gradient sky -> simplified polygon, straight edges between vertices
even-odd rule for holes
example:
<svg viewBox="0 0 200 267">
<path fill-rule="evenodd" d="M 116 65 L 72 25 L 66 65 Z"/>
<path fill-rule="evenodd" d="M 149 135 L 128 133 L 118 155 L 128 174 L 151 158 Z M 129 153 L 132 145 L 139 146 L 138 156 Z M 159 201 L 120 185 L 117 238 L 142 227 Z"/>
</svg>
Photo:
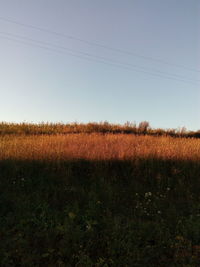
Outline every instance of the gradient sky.
<svg viewBox="0 0 200 267">
<path fill-rule="evenodd" d="M 185 126 L 190 130 L 200 129 L 200 0 L 75 0 L 0 0 L 0 121 L 19 122 L 25 121 L 30 122 L 71 122 L 108 121 L 113 123 L 138 122 L 145 120 L 149 121 L 152 127 L 173 128 Z M 18 22 L 24 25 L 20 25 L 7 20 Z M 53 33 L 41 30 L 46 28 Z M 37 29 L 28 25 L 39 27 Z"/>
</svg>

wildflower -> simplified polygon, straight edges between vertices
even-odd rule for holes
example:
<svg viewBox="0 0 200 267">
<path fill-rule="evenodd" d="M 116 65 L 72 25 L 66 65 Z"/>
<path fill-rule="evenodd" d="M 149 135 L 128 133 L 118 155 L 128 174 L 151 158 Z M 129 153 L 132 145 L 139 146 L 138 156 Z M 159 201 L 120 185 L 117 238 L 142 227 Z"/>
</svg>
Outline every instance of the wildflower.
<svg viewBox="0 0 200 267">
<path fill-rule="evenodd" d="M 145 198 L 152 196 L 152 193 L 150 192 L 146 192 L 145 194 Z"/>
</svg>

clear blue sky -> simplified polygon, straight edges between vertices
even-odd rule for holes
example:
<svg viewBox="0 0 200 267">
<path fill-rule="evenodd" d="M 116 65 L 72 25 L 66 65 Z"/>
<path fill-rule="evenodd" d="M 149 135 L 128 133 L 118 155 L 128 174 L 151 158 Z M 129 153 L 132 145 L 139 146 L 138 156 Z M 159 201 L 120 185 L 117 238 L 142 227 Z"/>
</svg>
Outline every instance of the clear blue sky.
<svg viewBox="0 0 200 267">
<path fill-rule="evenodd" d="M 149 121 L 152 127 L 173 128 L 184 126 L 191 130 L 200 129 L 200 0 L 192 0 L 76 0 L 0 0 L 0 121 L 26 122 L 69 122 L 108 121 L 114 123 L 123 123 L 127 121 L 138 122 L 145 120 Z M 41 30 L 46 28 L 53 33 Z M 31 25 L 39 28 L 30 27 Z"/>
</svg>

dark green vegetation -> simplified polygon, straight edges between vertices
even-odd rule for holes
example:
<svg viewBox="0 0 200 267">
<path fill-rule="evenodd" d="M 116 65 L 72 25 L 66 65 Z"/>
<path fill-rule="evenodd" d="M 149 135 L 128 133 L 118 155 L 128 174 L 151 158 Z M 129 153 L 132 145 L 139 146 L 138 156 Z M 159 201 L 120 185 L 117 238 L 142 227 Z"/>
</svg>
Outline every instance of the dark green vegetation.
<svg viewBox="0 0 200 267">
<path fill-rule="evenodd" d="M 52 162 L 5 160 L 0 161 L 0 235 L 1 239 L 0 248 L 0 266 L 97 266 L 153 266 L 157 267 L 190 266 L 199 266 L 200 256 L 200 162 L 153 159 L 136 159 L 132 161 L 88 161 L 80 160 L 74 161 Z"/>
<path fill-rule="evenodd" d="M 0 123 L 0 135 L 12 134 L 17 135 L 22 134 L 31 135 L 50 134 L 48 135 L 57 134 L 82 133 L 109 133 L 118 134 L 120 133 L 141 135 L 146 134 L 154 136 L 162 136 L 183 137 L 187 137 L 200 138 L 200 130 L 195 132 L 196 131 L 187 131 L 185 127 L 178 129 L 152 129 L 147 121 L 143 121 L 136 125 L 136 123 L 132 123 L 128 122 L 123 125 L 117 124 L 111 124 L 107 122 L 96 123 L 94 122 L 85 124 L 83 123 L 73 123 L 69 124 L 57 123 L 41 123 L 37 124 L 29 123 L 8 123 L 4 122 Z"/>
</svg>

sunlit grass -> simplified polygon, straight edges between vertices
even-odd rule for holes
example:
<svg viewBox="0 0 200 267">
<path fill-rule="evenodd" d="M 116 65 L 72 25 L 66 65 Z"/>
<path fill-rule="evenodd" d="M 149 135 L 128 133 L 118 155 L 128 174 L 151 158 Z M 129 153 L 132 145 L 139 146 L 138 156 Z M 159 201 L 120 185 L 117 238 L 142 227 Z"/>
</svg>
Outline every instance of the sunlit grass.
<svg viewBox="0 0 200 267">
<path fill-rule="evenodd" d="M 13 159 L 56 160 L 79 159 L 102 160 L 114 159 L 118 160 L 144 158 L 157 158 L 168 159 L 191 160 L 196 161 L 200 160 L 200 139 L 196 139 L 164 137 L 140 136 L 120 134 L 119 135 L 109 134 L 102 135 L 100 134 L 76 134 L 70 135 L 56 135 L 48 136 L 50 135 L 28 136 L 24 135 L 0 136 L 0 160 L 5 159 Z"/>
<path fill-rule="evenodd" d="M 183 137 L 189 137 L 200 138 L 200 131 L 189 131 L 184 127 L 175 129 L 171 129 L 151 128 L 149 122 L 145 121 L 139 123 L 139 124 L 128 122 L 124 124 L 114 124 L 110 123 L 106 122 L 102 122 L 96 123 L 97 122 L 83 123 L 76 123 L 78 122 L 64 124 L 64 123 L 31 123 L 16 123 L 0 122 L 0 135 L 12 134 L 17 135 L 40 135 L 45 134 L 49 135 L 62 134 L 89 133 L 101 133 L 106 134 L 104 133 L 120 134 L 118 133 L 125 134 L 138 134 L 136 135 L 146 134 L 154 136 L 160 136 Z"/>
</svg>

